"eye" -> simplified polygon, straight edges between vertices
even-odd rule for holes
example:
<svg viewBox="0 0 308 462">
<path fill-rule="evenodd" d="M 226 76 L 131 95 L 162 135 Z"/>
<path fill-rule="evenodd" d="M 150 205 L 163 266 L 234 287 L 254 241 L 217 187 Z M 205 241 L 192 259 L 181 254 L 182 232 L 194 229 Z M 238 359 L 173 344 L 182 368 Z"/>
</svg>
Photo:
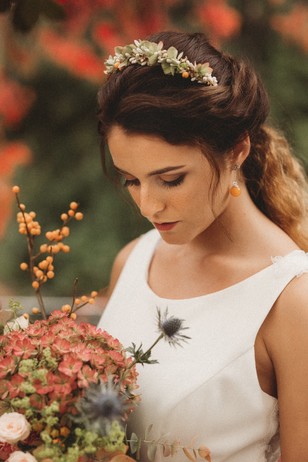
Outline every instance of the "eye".
<svg viewBox="0 0 308 462">
<path fill-rule="evenodd" d="M 181 185 L 183 183 L 185 176 L 186 175 L 181 175 L 175 179 L 170 181 L 162 180 L 162 185 L 167 188 L 175 187 Z"/>
<path fill-rule="evenodd" d="M 128 179 L 124 177 L 121 178 L 121 183 L 124 187 L 139 186 L 140 183 L 138 179 Z"/>
</svg>

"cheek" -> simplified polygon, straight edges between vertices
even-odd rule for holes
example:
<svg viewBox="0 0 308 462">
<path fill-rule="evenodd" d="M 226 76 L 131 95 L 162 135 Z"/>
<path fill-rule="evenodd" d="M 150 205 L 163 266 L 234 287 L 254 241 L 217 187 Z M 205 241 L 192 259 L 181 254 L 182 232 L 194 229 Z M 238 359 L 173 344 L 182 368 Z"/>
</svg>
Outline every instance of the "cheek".
<svg viewBox="0 0 308 462">
<path fill-rule="evenodd" d="M 128 193 L 135 204 L 139 207 L 140 200 L 139 197 L 139 193 L 137 188 L 132 187 L 128 189 Z"/>
</svg>

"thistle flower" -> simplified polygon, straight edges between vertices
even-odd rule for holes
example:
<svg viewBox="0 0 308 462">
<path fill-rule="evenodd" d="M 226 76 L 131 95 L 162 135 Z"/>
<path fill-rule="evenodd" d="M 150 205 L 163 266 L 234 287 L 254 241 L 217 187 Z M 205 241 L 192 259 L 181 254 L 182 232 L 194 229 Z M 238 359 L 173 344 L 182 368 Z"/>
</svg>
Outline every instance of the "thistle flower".
<svg viewBox="0 0 308 462">
<path fill-rule="evenodd" d="M 187 342 L 187 340 L 191 338 L 181 333 L 184 330 L 188 329 L 188 327 L 183 327 L 184 320 L 177 318 L 173 316 L 168 316 L 168 307 L 163 314 L 157 307 L 157 317 L 158 327 L 161 334 L 166 341 L 172 346 L 181 345 L 182 342 Z"/>
<path fill-rule="evenodd" d="M 80 418 L 88 429 L 104 436 L 104 435 L 108 434 L 112 422 L 121 420 L 124 416 L 125 412 L 128 407 L 125 401 L 125 397 L 121 395 L 118 387 L 112 383 L 112 376 L 106 384 L 102 381 L 97 384 L 91 384 L 86 393 L 83 399 L 81 399 L 77 406 L 80 413 Z"/>
</svg>

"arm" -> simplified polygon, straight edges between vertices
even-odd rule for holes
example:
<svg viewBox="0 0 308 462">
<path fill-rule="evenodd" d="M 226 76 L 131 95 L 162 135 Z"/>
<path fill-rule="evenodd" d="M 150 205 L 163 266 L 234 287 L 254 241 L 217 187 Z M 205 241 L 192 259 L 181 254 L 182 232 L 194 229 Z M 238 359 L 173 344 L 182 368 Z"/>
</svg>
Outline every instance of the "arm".
<svg viewBox="0 0 308 462">
<path fill-rule="evenodd" d="M 109 299 L 113 291 L 119 277 L 126 262 L 129 255 L 137 243 L 139 239 L 140 238 L 137 238 L 129 243 L 123 248 L 121 250 L 117 255 L 114 262 L 111 273 L 110 280 L 107 290 L 107 299 Z"/>
<path fill-rule="evenodd" d="M 277 384 L 282 456 L 282 462 L 308 462 L 308 273 L 293 280 L 280 296 L 271 313 L 264 338 L 266 346 L 274 367 Z"/>
</svg>

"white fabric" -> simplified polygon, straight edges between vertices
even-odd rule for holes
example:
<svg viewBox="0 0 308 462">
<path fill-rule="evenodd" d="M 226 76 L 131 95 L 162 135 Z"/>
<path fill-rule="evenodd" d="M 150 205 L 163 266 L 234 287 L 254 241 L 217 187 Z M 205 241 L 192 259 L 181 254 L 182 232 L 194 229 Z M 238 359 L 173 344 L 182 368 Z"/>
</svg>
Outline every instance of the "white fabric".
<svg viewBox="0 0 308 462">
<path fill-rule="evenodd" d="M 99 323 L 100 327 L 119 339 L 125 347 L 142 342 L 145 350 L 158 336 L 156 317 L 158 307 L 163 311 L 168 307 L 169 314 L 184 319 L 189 330 L 183 331 L 192 338 L 181 347 L 174 348 L 162 341 L 154 349 L 153 358 L 158 360 L 160 364 L 139 366 L 141 403 L 130 419 L 130 430 L 142 437 L 148 425 L 153 424 L 151 436 L 156 439 L 161 437 L 171 443 L 178 439 L 185 447 L 205 445 L 211 450 L 212 462 L 277 462 L 279 455 L 278 423 L 277 416 L 278 408 L 276 399 L 266 394 L 260 389 L 255 368 L 254 343 L 258 330 L 280 293 L 294 277 L 308 271 L 308 256 L 302 251 L 294 251 L 284 257 L 275 257 L 268 267 L 240 282 L 227 288 L 211 294 L 183 300 L 166 299 L 159 297 L 152 291 L 147 282 L 148 268 L 160 237 L 156 230 L 152 230 L 141 238 L 129 257 L 106 309 Z M 171 460 L 177 462 L 188 460 L 180 450 Z M 155 461 L 166 460 L 158 450 Z M 141 461 L 147 460 L 144 452 Z"/>
</svg>

